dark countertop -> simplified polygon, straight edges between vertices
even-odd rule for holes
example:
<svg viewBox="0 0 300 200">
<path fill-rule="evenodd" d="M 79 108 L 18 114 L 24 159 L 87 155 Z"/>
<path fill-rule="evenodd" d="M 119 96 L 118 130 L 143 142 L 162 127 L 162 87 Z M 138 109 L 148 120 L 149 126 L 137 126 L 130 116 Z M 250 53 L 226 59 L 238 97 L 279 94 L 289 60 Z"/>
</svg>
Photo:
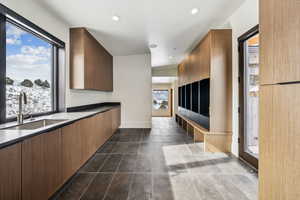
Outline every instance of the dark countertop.
<svg viewBox="0 0 300 200">
<path fill-rule="evenodd" d="M 89 105 L 68 109 L 69 112 L 63 112 L 35 118 L 36 119 L 32 121 L 37 121 L 45 119 L 65 120 L 65 121 L 44 127 L 32 130 L 3 130 L 3 128 L 11 127 L 17 125 L 17 123 L 13 122 L 0 125 L 0 148 L 2 148 L 16 143 L 28 138 L 44 133 L 60 128 L 75 122 L 76 121 L 93 116 L 99 113 L 105 112 L 120 105 L 120 103 L 99 104 L 97 108 L 96 104 L 89 106 Z M 33 122 L 28 120 L 24 120 L 24 123 Z"/>
</svg>

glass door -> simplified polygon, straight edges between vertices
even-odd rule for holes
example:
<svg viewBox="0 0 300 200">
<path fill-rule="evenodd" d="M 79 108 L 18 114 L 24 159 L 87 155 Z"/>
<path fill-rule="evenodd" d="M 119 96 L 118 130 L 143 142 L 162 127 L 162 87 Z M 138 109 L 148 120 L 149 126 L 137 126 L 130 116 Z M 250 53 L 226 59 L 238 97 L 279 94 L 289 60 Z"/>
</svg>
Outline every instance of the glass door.
<svg viewBox="0 0 300 200">
<path fill-rule="evenodd" d="M 239 141 L 240 145 L 239 152 L 241 158 L 248 162 L 252 165 L 257 168 L 258 167 L 259 149 L 258 143 L 259 137 L 259 38 L 258 27 L 255 27 L 245 34 L 239 38 L 240 76 L 240 117 L 240 136 Z"/>
<path fill-rule="evenodd" d="M 172 115 L 171 110 L 172 109 L 171 102 L 171 95 L 169 89 L 153 89 L 152 92 L 152 116 L 155 117 L 169 117 Z"/>
</svg>

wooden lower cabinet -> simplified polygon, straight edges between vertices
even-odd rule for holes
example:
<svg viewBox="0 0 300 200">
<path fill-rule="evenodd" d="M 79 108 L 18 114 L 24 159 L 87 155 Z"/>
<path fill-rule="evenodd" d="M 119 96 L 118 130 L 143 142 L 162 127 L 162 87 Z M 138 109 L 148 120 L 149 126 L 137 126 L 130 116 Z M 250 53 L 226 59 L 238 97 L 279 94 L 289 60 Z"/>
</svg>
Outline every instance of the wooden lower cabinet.
<svg viewBox="0 0 300 200">
<path fill-rule="evenodd" d="M 82 143 L 82 153 L 83 163 L 86 162 L 95 151 L 96 149 L 95 140 L 94 142 L 94 137 L 96 126 L 96 122 L 94 117 L 90 117 L 79 121 L 79 127 L 80 135 Z"/>
<path fill-rule="evenodd" d="M 259 160 L 259 200 L 298 200 L 300 196 L 300 133 L 299 135 L 300 125 L 299 121 L 300 115 L 300 84 L 288 84 L 284 85 L 275 85 L 261 86 L 260 93 L 260 124 L 259 147 L 260 151 Z"/>
<path fill-rule="evenodd" d="M 41 200 L 48 199 L 62 184 L 62 174 L 61 155 L 62 151 L 61 138 L 61 129 L 59 129 L 54 131 L 46 133 L 33 137 L 22 142 L 22 200 Z"/>
<path fill-rule="evenodd" d="M 78 121 L 74 123 L 64 127 L 61 129 L 62 139 L 62 178 L 64 182 L 68 180 L 82 165 L 84 161 L 83 158 L 82 152 L 83 146 L 81 137 L 81 133 L 79 129 L 80 125 Z"/>
<path fill-rule="evenodd" d="M 106 142 L 107 138 L 105 134 L 105 115 L 102 113 L 95 116 L 95 118 L 96 124 L 95 135 L 94 134 L 95 139 L 94 141 L 97 148 L 96 149 L 96 150 L 102 145 Z"/>
<path fill-rule="evenodd" d="M 103 112 L 104 121 L 103 126 L 105 138 L 107 140 L 111 137 L 113 133 L 112 128 L 112 110 L 109 111 L 104 113 Z"/>
<path fill-rule="evenodd" d="M 114 134 L 120 126 L 121 120 L 121 110 L 120 106 L 111 110 L 112 116 L 112 134 Z"/>
<path fill-rule="evenodd" d="M 119 126 L 120 113 L 120 109 L 116 108 L 81 120 L 56 130 L 26 139 L 18 144 L 0 149 L 0 200 L 45 200 L 51 197 L 69 178 L 73 176 L 76 172 L 98 149 L 102 145 L 110 138 Z"/>
<path fill-rule="evenodd" d="M 21 144 L 19 143 L 14 145 L 0 149 L 0 200 L 20 200 L 21 198 Z"/>
</svg>

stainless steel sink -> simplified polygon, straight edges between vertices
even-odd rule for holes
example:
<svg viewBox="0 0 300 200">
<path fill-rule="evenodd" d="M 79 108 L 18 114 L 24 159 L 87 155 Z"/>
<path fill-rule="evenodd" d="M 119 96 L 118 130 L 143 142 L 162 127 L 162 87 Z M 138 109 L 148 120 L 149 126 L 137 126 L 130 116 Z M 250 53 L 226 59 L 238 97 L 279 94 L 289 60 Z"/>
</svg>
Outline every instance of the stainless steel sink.
<svg viewBox="0 0 300 200">
<path fill-rule="evenodd" d="M 19 125 L 14 126 L 5 128 L 1 130 L 32 130 L 41 128 L 45 127 L 59 123 L 66 121 L 67 120 L 58 119 L 60 120 L 52 119 L 46 119 L 42 120 L 31 122 L 26 123 Z"/>
</svg>

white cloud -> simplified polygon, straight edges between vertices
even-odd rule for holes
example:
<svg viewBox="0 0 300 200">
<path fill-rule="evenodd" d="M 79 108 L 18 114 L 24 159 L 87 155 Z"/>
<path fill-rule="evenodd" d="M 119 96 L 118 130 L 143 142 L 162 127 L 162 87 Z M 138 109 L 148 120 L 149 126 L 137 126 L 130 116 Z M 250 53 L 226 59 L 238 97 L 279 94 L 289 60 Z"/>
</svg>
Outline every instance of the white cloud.
<svg viewBox="0 0 300 200">
<path fill-rule="evenodd" d="M 7 38 L 6 41 L 7 44 L 16 45 L 20 45 L 21 44 L 21 40 L 14 38 Z"/>
<path fill-rule="evenodd" d="M 51 56 L 51 52 L 50 48 L 48 48 L 41 46 L 36 47 L 32 46 L 23 46 L 21 49 L 21 53 L 28 55 L 36 55 L 44 57 L 48 57 Z"/>
<path fill-rule="evenodd" d="M 12 25 L 8 24 L 6 32 L 7 37 L 6 42 L 9 44 L 16 45 L 20 45 L 22 43 L 21 40 L 21 36 L 24 34 L 26 34 L 26 32 Z"/>
<path fill-rule="evenodd" d="M 47 58 L 35 55 L 34 55 L 16 54 L 15 55 L 11 55 L 6 57 L 7 64 L 8 66 L 12 65 L 17 66 L 17 65 L 28 66 L 43 62 L 43 61 L 47 61 Z"/>
<path fill-rule="evenodd" d="M 17 69 L 21 70 L 28 69 L 32 69 L 38 67 L 40 68 L 41 65 L 45 64 L 49 66 L 51 55 L 51 48 L 48 48 L 41 46 L 36 47 L 32 46 L 23 46 L 20 53 L 11 55 L 8 55 L 6 58 L 8 68 L 10 67 L 14 67 Z"/>
</svg>

